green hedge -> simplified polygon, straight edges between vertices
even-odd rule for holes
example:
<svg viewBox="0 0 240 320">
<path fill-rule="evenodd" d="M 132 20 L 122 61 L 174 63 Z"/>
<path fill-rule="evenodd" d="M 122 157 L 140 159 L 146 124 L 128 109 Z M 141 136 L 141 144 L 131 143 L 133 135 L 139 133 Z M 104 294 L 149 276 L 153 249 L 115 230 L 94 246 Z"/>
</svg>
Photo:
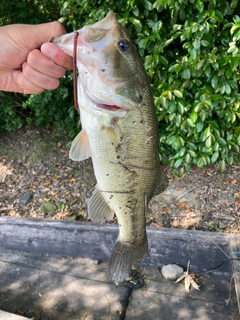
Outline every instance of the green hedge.
<svg viewBox="0 0 240 320">
<path fill-rule="evenodd" d="M 205 1 L 201 0 L 161 0 L 153 1 L 125 0 L 120 1 L 106 0 L 98 0 L 82 1 L 78 0 L 56 1 L 46 1 L 50 9 L 49 3 L 57 4 L 59 11 L 55 10 L 51 17 L 51 11 L 45 19 L 58 16 L 69 31 L 80 28 L 86 24 L 90 24 L 103 18 L 110 8 L 115 11 L 118 19 L 128 30 L 131 35 L 132 40 L 136 46 L 151 80 L 158 117 L 161 140 L 161 151 L 160 156 L 163 162 L 177 170 L 181 173 L 185 170 L 190 171 L 192 165 L 196 165 L 201 168 L 217 162 L 221 171 L 228 165 L 240 161 L 240 95 L 239 91 L 240 69 L 240 7 L 237 0 L 228 1 L 220 0 Z M 53 93 L 45 92 L 39 96 L 31 96 L 25 101 L 24 106 L 27 114 L 39 124 L 47 124 L 45 114 L 53 115 L 56 127 L 63 130 L 69 131 L 71 136 L 78 130 L 77 123 L 77 115 L 73 110 L 71 75 L 62 80 L 62 86 Z M 0 108 L 0 126 L 2 121 Z"/>
</svg>

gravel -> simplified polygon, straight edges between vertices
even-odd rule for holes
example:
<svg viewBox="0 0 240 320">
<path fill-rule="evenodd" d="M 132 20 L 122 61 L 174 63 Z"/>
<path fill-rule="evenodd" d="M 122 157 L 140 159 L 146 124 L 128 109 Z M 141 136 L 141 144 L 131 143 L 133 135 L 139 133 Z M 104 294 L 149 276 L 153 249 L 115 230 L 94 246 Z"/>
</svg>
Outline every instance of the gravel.
<svg viewBox="0 0 240 320">
<path fill-rule="evenodd" d="M 90 159 L 82 162 L 72 162 L 68 156 L 69 150 L 67 146 L 72 140 L 64 135 L 58 138 L 53 130 L 34 128 L 24 128 L 17 132 L 1 134 L 0 139 L 0 215 L 65 220 L 76 220 L 89 221 L 86 204 L 90 197 L 96 183 Z M 239 223 L 240 209 L 240 165 L 232 165 L 223 174 L 218 171 L 217 166 L 213 166 L 202 169 L 194 168 L 192 172 L 180 178 L 174 176 L 171 170 L 166 170 L 169 178 L 169 187 L 161 194 L 154 197 L 150 202 L 147 217 L 147 225 L 158 227 L 169 227 L 224 232 L 239 233 L 240 229 Z M 47 203 L 55 207 L 50 211 L 42 209 Z M 112 223 L 118 222 L 113 218 Z"/>
</svg>

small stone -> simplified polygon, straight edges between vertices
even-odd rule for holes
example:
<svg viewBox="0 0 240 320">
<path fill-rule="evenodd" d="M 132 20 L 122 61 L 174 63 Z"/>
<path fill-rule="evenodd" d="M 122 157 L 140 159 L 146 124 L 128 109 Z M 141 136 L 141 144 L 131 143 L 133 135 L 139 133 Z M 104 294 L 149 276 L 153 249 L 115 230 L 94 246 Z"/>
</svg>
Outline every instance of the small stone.
<svg viewBox="0 0 240 320">
<path fill-rule="evenodd" d="M 0 198 L 0 203 L 4 202 L 6 198 L 6 196 L 5 195 L 1 195 Z"/>
<path fill-rule="evenodd" d="M 19 202 L 22 204 L 26 205 L 32 197 L 33 193 L 29 191 L 24 193 L 20 196 Z"/>
<path fill-rule="evenodd" d="M 6 174 L 0 174 L 0 183 L 4 183 L 5 182 Z"/>
<path fill-rule="evenodd" d="M 45 201 L 41 204 L 40 209 L 40 210 L 42 213 L 51 215 L 57 210 L 57 206 L 52 202 L 50 201 Z"/>
<path fill-rule="evenodd" d="M 84 213 L 83 218 L 86 219 L 88 218 L 88 214 L 86 213 Z"/>
<path fill-rule="evenodd" d="M 79 220 L 80 217 L 76 214 L 74 214 L 70 216 L 65 217 L 67 218 L 67 220 L 71 221 L 75 221 Z"/>
<path fill-rule="evenodd" d="M 95 260 L 91 260 L 90 263 L 90 264 L 97 265 L 101 264 L 101 260 L 99 259 Z"/>
<path fill-rule="evenodd" d="M 41 194 L 40 190 L 36 190 L 34 193 L 34 198 L 41 198 Z"/>
<path fill-rule="evenodd" d="M 164 278 L 168 280 L 175 280 L 179 278 L 183 273 L 184 272 L 183 268 L 175 264 L 169 264 L 164 266 L 163 266 L 161 271 Z"/>
<path fill-rule="evenodd" d="M 218 223 L 218 227 L 219 229 L 223 229 L 227 228 L 227 224 L 226 224 L 220 220 Z"/>
</svg>

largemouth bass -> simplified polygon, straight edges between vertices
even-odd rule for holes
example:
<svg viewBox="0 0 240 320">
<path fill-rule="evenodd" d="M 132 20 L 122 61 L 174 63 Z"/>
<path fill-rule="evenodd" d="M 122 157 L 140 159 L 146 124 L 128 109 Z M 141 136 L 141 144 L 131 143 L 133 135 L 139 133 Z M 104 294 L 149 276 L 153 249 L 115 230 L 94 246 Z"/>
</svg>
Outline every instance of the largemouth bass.
<svg viewBox="0 0 240 320">
<path fill-rule="evenodd" d="M 144 258 L 148 250 L 148 244 L 146 232 L 146 217 L 147 205 L 157 187 L 160 192 L 165 189 L 167 182 L 165 174 L 161 169 L 159 161 L 159 148 L 158 125 L 150 83 L 140 58 L 131 42 L 129 35 L 117 20 L 114 13 L 110 11 L 104 19 L 90 26 L 86 26 L 78 30 L 77 55 L 77 67 L 79 72 L 78 83 L 78 100 L 82 130 L 73 142 L 70 151 L 70 159 L 80 161 L 92 157 L 97 184 L 88 205 L 88 215 L 94 221 L 103 223 L 112 219 L 115 213 L 118 219 L 119 235 L 109 262 L 109 274 L 113 281 L 122 282 L 128 278 L 131 268 L 135 263 Z M 53 40 L 57 45 L 73 57 L 74 32 Z"/>
</svg>

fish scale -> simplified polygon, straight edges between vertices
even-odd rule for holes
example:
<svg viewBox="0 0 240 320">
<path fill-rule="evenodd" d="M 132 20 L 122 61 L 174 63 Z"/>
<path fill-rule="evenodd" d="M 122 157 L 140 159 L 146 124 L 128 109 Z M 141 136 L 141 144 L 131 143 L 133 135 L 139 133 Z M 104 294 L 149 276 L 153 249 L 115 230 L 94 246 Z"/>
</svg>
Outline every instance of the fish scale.
<svg viewBox="0 0 240 320">
<path fill-rule="evenodd" d="M 78 100 L 82 130 L 74 140 L 70 152 L 70 158 L 79 161 L 92 157 L 93 166 L 97 184 L 88 205 L 88 214 L 93 221 L 104 222 L 112 219 L 115 213 L 118 219 L 119 235 L 109 262 L 109 274 L 113 281 L 120 282 L 128 279 L 131 267 L 140 260 L 144 258 L 148 250 L 148 245 L 146 231 L 146 216 L 147 205 L 157 187 L 162 192 L 167 185 L 167 180 L 159 162 L 159 148 L 158 125 L 152 93 L 148 78 L 140 58 L 136 52 L 127 33 L 117 20 L 114 14 L 111 10 L 104 19 L 91 26 L 87 26 L 79 30 L 77 64 L 79 72 L 78 87 Z M 68 34 L 53 41 L 71 56 L 73 52 L 73 34 Z"/>
</svg>

